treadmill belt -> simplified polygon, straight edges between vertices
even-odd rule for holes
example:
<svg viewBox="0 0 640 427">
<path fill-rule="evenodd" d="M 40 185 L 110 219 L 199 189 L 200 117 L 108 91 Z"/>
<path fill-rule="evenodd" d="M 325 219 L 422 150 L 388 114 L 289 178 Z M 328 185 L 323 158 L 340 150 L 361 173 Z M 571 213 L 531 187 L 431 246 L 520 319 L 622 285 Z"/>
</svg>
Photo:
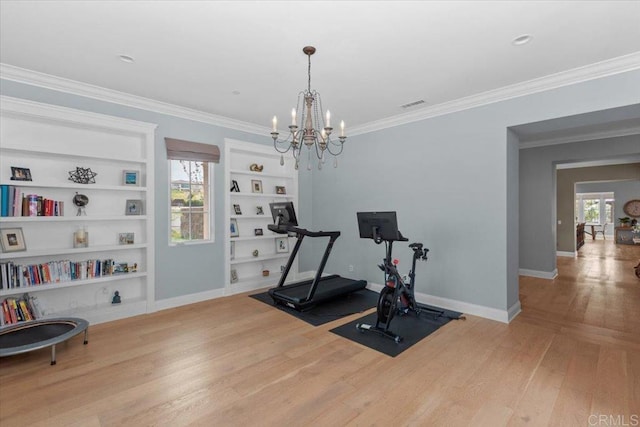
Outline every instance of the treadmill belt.
<svg viewBox="0 0 640 427">
<path fill-rule="evenodd" d="M 313 301 L 318 302 L 325 301 L 364 288 L 367 281 L 344 278 L 338 275 L 323 277 L 319 282 L 313 297 Z M 270 294 L 277 298 L 299 304 L 305 302 L 311 285 L 314 280 L 310 279 L 304 281 L 269 290 Z"/>
</svg>

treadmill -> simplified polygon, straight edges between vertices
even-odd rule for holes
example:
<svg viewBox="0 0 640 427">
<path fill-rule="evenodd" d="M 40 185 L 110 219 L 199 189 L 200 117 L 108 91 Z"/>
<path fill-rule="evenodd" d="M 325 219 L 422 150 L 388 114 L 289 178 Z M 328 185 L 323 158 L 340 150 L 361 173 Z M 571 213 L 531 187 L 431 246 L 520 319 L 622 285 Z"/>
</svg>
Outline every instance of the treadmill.
<svg viewBox="0 0 640 427">
<path fill-rule="evenodd" d="M 275 304 L 283 305 L 299 311 L 306 311 L 318 304 L 341 297 L 366 287 L 367 283 L 365 280 L 354 280 L 335 275 L 321 277 L 335 240 L 341 235 L 340 231 L 316 232 L 298 227 L 297 220 L 292 202 L 284 202 L 280 203 L 269 203 L 274 223 L 268 225 L 268 229 L 277 233 L 296 237 L 297 241 L 290 256 L 277 286 L 268 291 Z M 286 279 L 296 257 L 302 242 L 305 237 L 315 238 L 328 236 L 329 240 L 316 274 L 314 278 L 292 283 L 285 285 Z"/>
</svg>

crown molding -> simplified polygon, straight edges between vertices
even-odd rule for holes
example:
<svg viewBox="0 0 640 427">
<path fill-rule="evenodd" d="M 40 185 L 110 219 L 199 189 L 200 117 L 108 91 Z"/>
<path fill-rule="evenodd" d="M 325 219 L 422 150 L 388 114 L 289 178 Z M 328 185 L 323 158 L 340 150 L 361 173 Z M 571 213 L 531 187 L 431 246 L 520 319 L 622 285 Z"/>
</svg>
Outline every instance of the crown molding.
<svg viewBox="0 0 640 427">
<path fill-rule="evenodd" d="M 547 76 L 515 84 L 463 98 L 361 125 L 350 127 L 350 135 L 354 136 L 414 122 L 527 95 L 625 72 L 640 69 L 640 51 L 634 53 Z M 21 68 L 6 64 L 0 63 L 0 78 L 81 96 L 201 122 L 259 135 L 269 134 L 269 128 L 229 118 L 129 94 Z"/>
<path fill-rule="evenodd" d="M 586 141 L 603 139 L 640 134 L 640 126 L 636 126 L 634 127 L 622 128 L 608 131 L 596 132 L 577 134 L 573 134 L 569 136 L 554 138 L 541 139 L 523 142 L 520 142 L 519 149 L 527 149 L 551 145 Z"/>
<path fill-rule="evenodd" d="M 264 135 L 270 132 L 269 128 L 264 126 L 258 126 L 254 124 L 167 103 L 101 87 L 13 66 L 8 64 L 0 63 L 0 78 L 62 92 L 126 106 L 196 121 L 260 135 Z"/>
<path fill-rule="evenodd" d="M 478 94 L 395 116 L 358 126 L 350 127 L 350 136 L 367 133 L 443 115 L 528 95 L 587 81 L 635 70 L 640 69 L 640 51 L 623 56 L 531 80 L 507 86 Z"/>
</svg>

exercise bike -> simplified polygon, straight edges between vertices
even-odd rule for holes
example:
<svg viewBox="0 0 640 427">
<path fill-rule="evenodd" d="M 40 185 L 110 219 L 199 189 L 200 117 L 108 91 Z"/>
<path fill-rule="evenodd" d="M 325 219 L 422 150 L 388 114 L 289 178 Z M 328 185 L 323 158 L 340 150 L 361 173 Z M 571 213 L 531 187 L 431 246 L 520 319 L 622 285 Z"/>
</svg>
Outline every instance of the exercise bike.
<svg viewBox="0 0 640 427">
<path fill-rule="evenodd" d="M 414 292 L 416 265 L 418 260 L 427 261 L 429 249 L 425 248 L 422 243 L 412 243 L 408 246 L 413 250 L 412 265 L 408 275 L 408 281 L 401 276 L 397 268 L 398 260 L 392 259 L 393 241 L 409 241 L 397 229 L 396 212 L 372 212 L 366 213 L 358 212 L 358 219 L 361 238 L 372 238 L 377 245 L 385 241 L 386 255 L 382 264 L 378 266 L 384 273 L 385 279 L 385 285 L 380 292 L 377 304 L 377 320 L 375 325 L 357 323 L 356 328 L 362 332 L 371 331 L 400 343 L 403 338 L 390 330 L 390 324 L 395 315 L 405 315 L 412 311 L 418 318 L 421 314 L 430 315 L 434 320 L 446 315 L 444 311 L 433 309 L 420 305 L 416 302 Z M 455 317 L 455 319 L 464 319 L 464 317 Z"/>
</svg>

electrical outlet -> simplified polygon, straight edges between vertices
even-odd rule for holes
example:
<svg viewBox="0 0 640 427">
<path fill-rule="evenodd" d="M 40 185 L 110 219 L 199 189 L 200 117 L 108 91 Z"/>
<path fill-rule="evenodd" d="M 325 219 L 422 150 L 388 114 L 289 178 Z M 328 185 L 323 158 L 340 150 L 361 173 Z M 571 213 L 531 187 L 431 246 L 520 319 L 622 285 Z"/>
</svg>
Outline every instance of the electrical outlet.
<svg viewBox="0 0 640 427">
<path fill-rule="evenodd" d="M 352 265 L 350 265 L 348 266 L 349 272 L 353 272 L 354 270 L 354 266 Z"/>
</svg>

